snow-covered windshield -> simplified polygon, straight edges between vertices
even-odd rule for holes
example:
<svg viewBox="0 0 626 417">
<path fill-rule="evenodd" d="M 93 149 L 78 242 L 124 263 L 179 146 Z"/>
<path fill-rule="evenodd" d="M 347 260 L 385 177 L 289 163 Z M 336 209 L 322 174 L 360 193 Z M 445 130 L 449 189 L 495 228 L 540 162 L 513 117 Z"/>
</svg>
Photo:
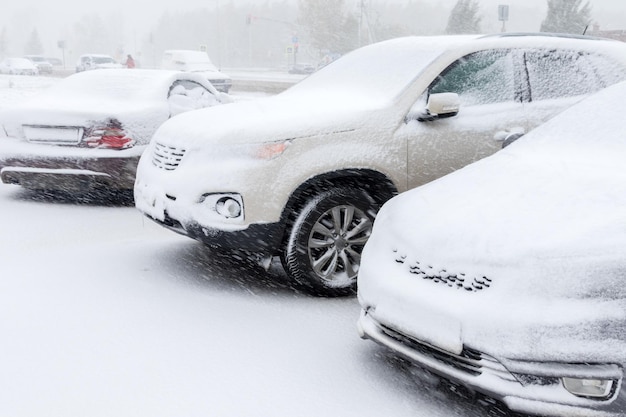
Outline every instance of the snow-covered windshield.
<svg viewBox="0 0 626 417">
<path fill-rule="evenodd" d="M 216 67 L 212 63 L 208 62 L 189 62 L 185 64 L 184 63 L 181 69 L 188 71 L 194 72 L 197 71 L 218 71 Z"/>
<path fill-rule="evenodd" d="M 113 58 L 109 57 L 105 57 L 95 56 L 94 55 L 93 60 L 96 64 L 115 64 L 116 62 Z"/>
<path fill-rule="evenodd" d="M 406 38 L 373 45 L 352 52 L 314 73 L 283 94 L 300 93 L 304 88 L 308 92 L 317 91 L 326 95 L 349 95 L 353 97 L 366 97 L 370 100 L 387 102 L 391 101 L 401 93 L 421 72 L 430 63 L 444 51 L 444 45 L 426 41 L 422 42 L 418 39 L 412 38 Z"/>
</svg>

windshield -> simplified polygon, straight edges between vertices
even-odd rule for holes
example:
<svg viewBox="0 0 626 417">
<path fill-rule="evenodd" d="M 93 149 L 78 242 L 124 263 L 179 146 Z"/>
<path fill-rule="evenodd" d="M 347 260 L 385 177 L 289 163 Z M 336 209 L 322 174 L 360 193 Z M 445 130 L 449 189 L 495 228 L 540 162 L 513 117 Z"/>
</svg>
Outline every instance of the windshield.
<svg viewBox="0 0 626 417">
<path fill-rule="evenodd" d="M 116 63 L 114 59 L 110 57 L 93 57 L 93 61 L 98 64 L 105 64 L 112 63 L 112 64 Z"/>
<path fill-rule="evenodd" d="M 353 52 L 337 60 L 308 77 L 283 94 L 299 93 L 304 90 L 322 92 L 326 95 L 339 96 L 347 95 L 367 97 L 368 99 L 387 102 L 393 100 L 437 57 L 443 52 L 445 45 L 420 38 L 406 38 L 373 45 Z"/>
</svg>

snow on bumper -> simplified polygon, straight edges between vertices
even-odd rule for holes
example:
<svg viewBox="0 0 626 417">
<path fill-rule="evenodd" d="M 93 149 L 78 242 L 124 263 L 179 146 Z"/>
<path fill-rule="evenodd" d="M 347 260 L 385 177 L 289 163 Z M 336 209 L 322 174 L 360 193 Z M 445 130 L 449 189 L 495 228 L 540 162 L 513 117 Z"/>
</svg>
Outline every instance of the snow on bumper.
<svg viewBox="0 0 626 417">
<path fill-rule="evenodd" d="M 21 185 L 28 188 L 67 191 L 85 191 L 98 187 L 103 187 L 109 189 L 132 189 L 134 184 L 136 168 L 142 151 L 145 147 L 139 146 L 131 149 L 119 150 L 91 149 L 65 146 L 33 144 L 9 138 L 0 142 L 0 164 L 1 176 L 4 183 Z"/>
<path fill-rule="evenodd" d="M 362 338 L 370 339 L 387 347 L 436 374 L 466 386 L 503 402 L 512 410 L 546 415 L 563 416 L 623 416 L 626 391 L 622 386 L 623 372 L 622 368 L 614 364 L 602 365 L 529 362 L 509 360 L 503 362 L 480 351 L 466 347 L 458 354 L 452 353 L 415 339 L 388 325 L 380 322 L 368 311 L 363 310 L 358 322 L 358 331 Z M 567 376 L 577 378 L 601 378 L 613 381 L 609 397 L 604 399 L 590 399 L 574 396 L 564 388 L 561 378 Z M 619 403 L 615 402 L 619 396 Z"/>
</svg>

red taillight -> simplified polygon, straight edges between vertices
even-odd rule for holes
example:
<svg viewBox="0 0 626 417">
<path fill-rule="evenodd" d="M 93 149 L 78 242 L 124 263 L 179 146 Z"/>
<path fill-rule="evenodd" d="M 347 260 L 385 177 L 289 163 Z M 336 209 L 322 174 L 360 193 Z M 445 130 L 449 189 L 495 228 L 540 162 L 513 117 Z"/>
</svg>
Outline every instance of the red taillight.
<svg viewBox="0 0 626 417">
<path fill-rule="evenodd" d="M 85 142 L 89 147 L 111 149 L 124 149 L 132 147 L 135 142 L 132 138 L 127 137 L 123 129 L 115 127 L 106 127 L 104 128 L 95 128 L 91 130 L 89 135 L 85 140 Z"/>
</svg>

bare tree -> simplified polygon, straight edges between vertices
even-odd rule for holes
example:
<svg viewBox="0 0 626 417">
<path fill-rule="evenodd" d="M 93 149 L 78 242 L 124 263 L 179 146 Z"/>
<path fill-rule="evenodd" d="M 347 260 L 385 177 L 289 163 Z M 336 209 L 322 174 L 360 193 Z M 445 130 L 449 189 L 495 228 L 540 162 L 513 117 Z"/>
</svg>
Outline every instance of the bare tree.
<svg viewBox="0 0 626 417">
<path fill-rule="evenodd" d="M 541 32 L 583 34 L 586 28 L 591 21 L 591 7 L 588 1 L 583 5 L 583 0 L 548 0 L 548 9 L 546 18 L 543 21 L 540 28 Z"/>
<path fill-rule="evenodd" d="M 0 58 L 1 58 L 6 55 L 7 51 L 7 46 L 8 42 L 6 26 L 3 26 L 2 30 L 0 33 Z"/>
<path fill-rule="evenodd" d="M 480 8 L 476 0 L 458 0 L 451 12 L 448 21 L 446 29 L 446 33 L 451 34 L 469 34 L 480 33 L 480 23 L 482 18 L 478 14 Z"/>
<path fill-rule="evenodd" d="M 30 55 L 39 55 L 43 54 L 43 48 L 41 40 L 37 29 L 34 29 L 31 34 L 25 46 L 24 50 L 25 54 Z"/>
<path fill-rule="evenodd" d="M 346 12 L 345 0 L 299 0 L 299 24 L 306 29 L 309 35 L 312 46 L 320 50 L 343 53 L 353 49 L 358 46 L 358 20 L 351 14 Z"/>
</svg>

